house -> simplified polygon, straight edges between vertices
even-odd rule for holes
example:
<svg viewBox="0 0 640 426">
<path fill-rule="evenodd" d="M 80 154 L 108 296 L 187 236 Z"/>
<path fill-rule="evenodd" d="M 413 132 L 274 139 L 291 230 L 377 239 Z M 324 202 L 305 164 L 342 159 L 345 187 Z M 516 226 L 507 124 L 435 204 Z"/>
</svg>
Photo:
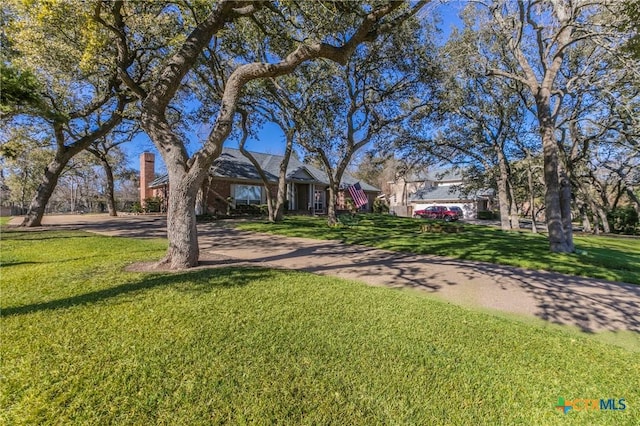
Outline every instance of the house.
<svg viewBox="0 0 640 426">
<path fill-rule="evenodd" d="M 490 189 L 467 192 L 463 191 L 464 185 L 463 177 L 459 171 L 452 169 L 445 170 L 423 171 L 410 174 L 403 178 L 399 178 L 390 183 L 391 192 L 389 196 L 390 211 L 401 216 L 412 216 L 414 211 L 423 209 L 433 205 L 456 206 L 463 210 L 465 218 L 477 218 L 477 212 L 492 209 L 494 200 L 494 191 Z"/>
<path fill-rule="evenodd" d="M 236 209 L 239 205 L 266 204 L 266 190 L 258 172 L 251 162 L 238 149 L 224 148 L 221 154 L 211 166 L 207 194 L 200 194 L 206 207 L 199 209 L 198 213 L 211 213 L 226 212 L 228 207 Z M 327 206 L 329 179 L 325 172 L 311 165 L 305 164 L 291 155 L 286 174 L 287 198 L 287 210 L 317 214 L 326 213 Z M 140 158 L 140 193 L 141 205 L 147 198 L 156 197 L 166 201 L 168 195 L 168 175 L 155 178 L 155 154 L 144 152 Z M 266 175 L 274 194 L 277 186 L 280 164 L 284 156 L 251 152 Z M 341 183 L 336 206 L 338 210 L 347 209 L 347 201 L 350 197 L 347 188 L 360 181 L 345 173 Z M 359 182 L 369 202 L 362 210 L 371 211 L 374 200 L 381 190 L 364 182 Z"/>
</svg>

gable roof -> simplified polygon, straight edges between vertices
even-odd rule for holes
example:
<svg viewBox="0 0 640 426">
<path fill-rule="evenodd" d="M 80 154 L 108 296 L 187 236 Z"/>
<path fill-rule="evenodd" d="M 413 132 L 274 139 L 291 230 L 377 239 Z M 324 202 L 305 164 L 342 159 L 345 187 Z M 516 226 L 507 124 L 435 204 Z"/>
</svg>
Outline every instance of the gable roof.
<svg viewBox="0 0 640 426">
<path fill-rule="evenodd" d="M 489 189 L 474 191 L 464 195 L 458 186 L 444 186 L 424 187 L 418 190 L 409 196 L 409 201 L 428 201 L 426 202 L 445 201 L 472 200 L 472 199 L 492 197 L 494 195 L 493 190 Z"/>
<path fill-rule="evenodd" d="M 249 159 L 244 156 L 239 149 L 224 147 L 220 156 L 214 162 L 210 170 L 211 176 L 226 179 L 238 179 L 252 181 L 261 181 L 260 175 Z M 329 179 L 325 172 L 311 165 L 305 164 L 293 156 L 291 156 L 288 164 L 286 178 L 290 182 L 311 183 L 329 185 Z M 279 173 L 280 163 L 283 159 L 282 155 L 251 152 L 254 157 L 266 175 L 268 180 L 272 182 L 277 182 Z M 378 188 L 361 181 L 345 173 L 342 180 L 340 187 L 344 188 L 359 182 L 364 191 L 379 192 Z M 158 187 L 168 184 L 168 175 L 164 175 L 151 182 L 150 187 Z"/>
</svg>

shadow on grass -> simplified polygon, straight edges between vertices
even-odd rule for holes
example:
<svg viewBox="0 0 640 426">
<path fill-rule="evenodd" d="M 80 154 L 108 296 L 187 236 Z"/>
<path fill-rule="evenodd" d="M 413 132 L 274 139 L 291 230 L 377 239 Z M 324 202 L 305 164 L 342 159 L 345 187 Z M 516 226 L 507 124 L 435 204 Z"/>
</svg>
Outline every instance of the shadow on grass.
<svg viewBox="0 0 640 426">
<path fill-rule="evenodd" d="M 19 261 L 17 262 L 4 262 L 0 263 L 0 268 L 4 268 L 18 266 L 39 264 L 43 262 L 23 261 Z"/>
<path fill-rule="evenodd" d="M 420 254 L 429 254 L 529 268 L 533 270 L 546 270 L 610 280 L 640 284 L 640 264 L 637 253 L 626 248 L 609 247 L 602 249 L 587 247 L 583 249 L 579 240 L 575 242 L 581 254 L 550 254 L 547 238 L 541 234 L 513 231 L 503 231 L 495 228 L 461 223 L 446 224 L 442 221 L 420 220 L 405 218 L 391 218 L 372 215 L 370 219 L 363 219 L 357 226 L 329 228 L 317 218 L 288 218 L 282 225 L 267 226 L 255 229 L 275 232 L 285 235 L 311 238 L 339 240 L 347 244 L 360 244 L 389 250 Z M 421 227 L 430 224 L 442 229 L 450 225 L 456 228 L 456 232 L 421 232 Z"/>
<path fill-rule="evenodd" d="M 40 228 L 35 228 L 26 232 L 24 228 L 3 230 L 2 235 L 2 239 L 7 242 L 10 241 L 39 241 L 61 239 L 89 238 L 94 236 L 72 228 L 71 231 L 78 231 L 73 233 L 65 232 L 56 232 L 60 229 L 52 230 L 49 232 L 41 232 L 44 230 Z"/>
<path fill-rule="evenodd" d="M 227 230 L 223 232 L 213 232 L 207 237 L 202 234 L 201 247 L 236 253 L 240 256 L 248 250 L 250 260 L 257 264 L 280 265 L 309 272 L 339 276 L 391 287 L 417 289 L 449 297 L 453 300 L 474 300 L 482 306 L 512 312 L 523 312 L 554 323 L 575 326 L 586 332 L 627 330 L 640 334 L 640 286 L 636 285 L 602 281 L 563 274 L 453 258 L 374 249 L 360 245 L 349 245 L 334 241 L 318 241 L 314 242 Z M 471 251 L 485 250 L 487 257 L 499 257 L 500 253 L 493 253 L 490 243 L 484 246 L 480 238 L 477 246 L 466 248 Z M 411 239 L 424 238 L 414 232 L 413 236 L 406 236 L 403 241 L 410 250 L 418 244 Z M 511 241 L 507 250 L 527 251 L 526 245 Z M 399 249 L 402 242 L 392 238 L 387 246 Z M 568 257 L 562 262 L 571 262 L 575 257 Z M 465 243 L 476 240 L 475 238 L 466 238 Z M 368 237 L 379 238 L 374 232 Z M 532 259 L 537 259 L 533 254 L 527 254 Z M 361 243 L 367 238 L 357 238 Z M 445 244 L 436 240 L 435 245 Z M 496 238 L 502 237 L 498 231 Z"/>
<path fill-rule="evenodd" d="M 201 270 L 196 272 L 174 273 L 148 275 L 137 281 L 74 296 L 51 301 L 20 306 L 3 308 L 0 316 L 4 317 L 27 314 L 44 311 L 64 309 L 82 305 L 93 304 L 126 295 L 160 287 L 180 286 L 181 290 L 197 292 L 205 292 L 214 288 L 229 288 L 247 285 L 256 280 L 264 279 L 270 276 L 275 272 L 265 269 L 252 267 L 244 268 L 231 268 L 221 268 Z"/>
</svg>

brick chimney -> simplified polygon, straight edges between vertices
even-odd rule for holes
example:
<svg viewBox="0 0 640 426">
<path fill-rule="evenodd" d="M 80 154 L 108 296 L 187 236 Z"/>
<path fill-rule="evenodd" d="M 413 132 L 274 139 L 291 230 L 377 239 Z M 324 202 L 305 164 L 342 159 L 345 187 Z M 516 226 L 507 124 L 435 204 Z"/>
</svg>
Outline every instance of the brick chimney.
<svg viewBox="0 0 640 426">
<path fill-rule="evenodd" d="M 148 187 L 155 178 L 155 157 L 153 153 L 143 152 L 140 157 L 140 201 L 141 205 L 144 205 L 144 200 L 153 196 L 153 191 Z"/>
</svg>

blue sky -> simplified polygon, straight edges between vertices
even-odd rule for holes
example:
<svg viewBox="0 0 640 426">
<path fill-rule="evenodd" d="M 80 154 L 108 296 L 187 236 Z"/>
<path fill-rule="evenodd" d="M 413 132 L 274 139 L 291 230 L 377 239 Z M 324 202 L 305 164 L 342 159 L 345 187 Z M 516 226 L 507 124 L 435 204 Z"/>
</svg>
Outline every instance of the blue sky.
<svg viewBox="0 0 640 426">
<path fill-rule="evenodd" d="M 285 143 L 284 135 L 279 127 L 272 123 L 265 123 L 255 136 L 249 138 L 246 143 L 247 150 L 273 154 L 283 154 Z M 441 18 L 440 28 L 442 32 L 441 44 L 446 42 L 452 29 L 462 25 L 458 15 L 466 3 L 462 1 L 456 1 L 436 0 L 425 7 L 424 13 L 438 13 Z M 146 134 L 142 133 L 130 144 L 126 144 L 122 147 L 127 155 L 129 165 L 132 169 L 139 170 L 139 157 L 142 152 L 148 151 L 156 154 L 156 173 L 162 173 L 165 169 L 161 157 L 155 147 Z M 238 138 L 232 136 L 226 141 L 224 147 L 238 148 Z M 201 137 L 207 134 L 207 129 L 202 128 L 197 130 L 193 133 Z M 197 143 L 192 143 L 194 150 Z"/>
</svg>

